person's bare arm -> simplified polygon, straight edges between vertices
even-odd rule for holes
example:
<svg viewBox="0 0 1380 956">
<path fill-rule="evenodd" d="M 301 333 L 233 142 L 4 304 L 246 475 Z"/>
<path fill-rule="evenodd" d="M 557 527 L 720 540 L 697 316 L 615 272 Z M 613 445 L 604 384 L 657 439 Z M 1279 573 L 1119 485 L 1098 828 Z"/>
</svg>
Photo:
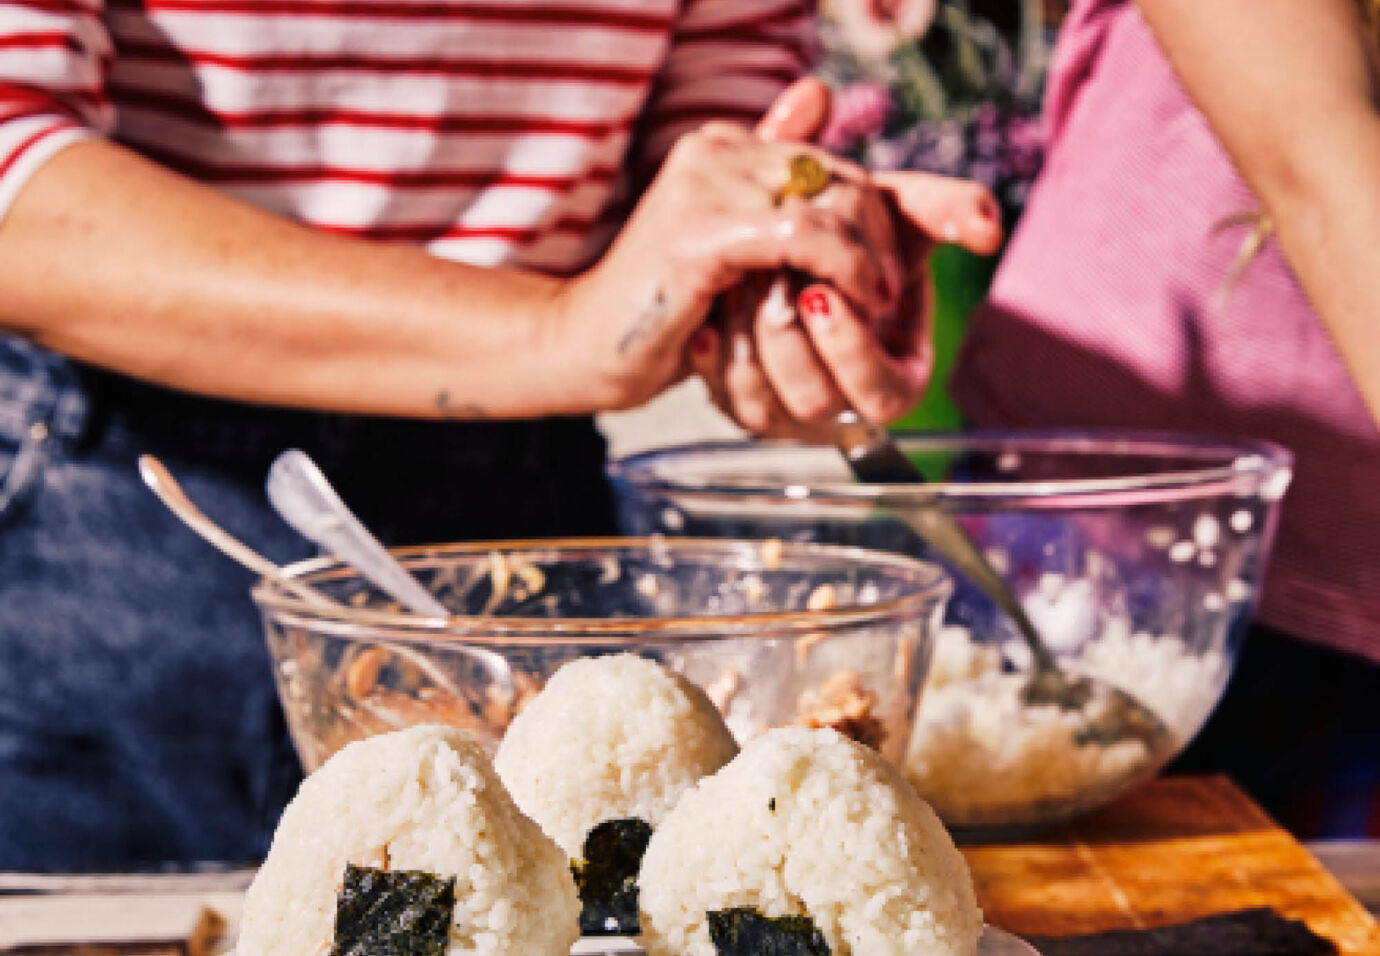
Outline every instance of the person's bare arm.
<svg viewBox="0 0 1380 956">
<path fill-rule="evenodd" d="M 1352 0 L 1137 0 L 1184 85 L 1275 222 L 1282 249 L 1339 348 L 1372 413 L 1380 421 L 1380 131 L 1375 64 L 1368 47 L 1361 14 Z"/>
<path fill-rule="evenodd" d="M 0 326 L 11 327 L 60 352 L 167 386 L 241 400 L 355 412 L 438 417 L 510 416 L 585 410 L 589 400 L 553 358 L 551 311 L 561 284 L 536 275 L 455 265 L 413 249 L 344 239 L 310 230 L 183 178 L 114 145 L 96 139 L 71 146 L 46 163 L 25 186 L 0 228 Z"/>
<path fill-rule="evenodd" d="M 605 258 L 582 277 L 561 281 L 510 269 L 478 268 L 437 260 L 419 250 L 323 235 L 194 183 L 107 142 L 91 141 L 70 146 L 45 163 L 23 187 L 0 227 L 0 324 L 65 354 L 161 384 L 237 400 L 356 412 L 428 417 L 514 417 L 586 412 L 638 404 L 684 373 L 682 350 L 716 294 L 736 284 L 747 271 L 792 266 L 824 277 L 879 313 L 886 309 L 879 272 L 849 215 L 825 217 L 803 207 L 773 208 L 768 187 L 753 176 L 785 167 L 788 150 L 731 130 L 684 136 Z"/>
</svg>

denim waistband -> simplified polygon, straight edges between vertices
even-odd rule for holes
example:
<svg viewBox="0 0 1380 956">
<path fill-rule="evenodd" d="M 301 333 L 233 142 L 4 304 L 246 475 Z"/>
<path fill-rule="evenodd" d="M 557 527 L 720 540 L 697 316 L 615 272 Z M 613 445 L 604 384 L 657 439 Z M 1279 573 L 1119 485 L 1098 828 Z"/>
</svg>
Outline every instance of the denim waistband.
<svg viewBox="0 0 1380 956">
<path fill-rule="evenodd" d="M 50 433 L 64 441 L 78 442 L 85 436 L 92 415 L 88 396 L 72 363 L 24 339 L 0 335 L 0 442 L 19 444 L 35 437 L 37 431 Z"/>
</svg>

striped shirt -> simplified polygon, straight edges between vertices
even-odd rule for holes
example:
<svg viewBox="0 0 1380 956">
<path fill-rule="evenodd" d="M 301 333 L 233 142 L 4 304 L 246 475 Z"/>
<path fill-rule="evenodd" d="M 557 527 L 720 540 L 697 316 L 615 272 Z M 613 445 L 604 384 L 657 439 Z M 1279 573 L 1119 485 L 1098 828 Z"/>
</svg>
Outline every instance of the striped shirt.
<svg viewBox="0 0 1380 956">
<path fill-rule="evenodd" d="M 480 265 L 510 264 L 560 273 L 578 269 L 595 255 L 625 172 L 649 168 L 677 136 L 711 118 L 756 120 L 784 85 L 806 69 L 812 50 L 812 0 L 0 0 L 0 216 L 35 170 L 67 143 L 102 134 L 176 170 L 267 209 L 337 234 L 420 244 L 439 256 Z"/>
</svg>

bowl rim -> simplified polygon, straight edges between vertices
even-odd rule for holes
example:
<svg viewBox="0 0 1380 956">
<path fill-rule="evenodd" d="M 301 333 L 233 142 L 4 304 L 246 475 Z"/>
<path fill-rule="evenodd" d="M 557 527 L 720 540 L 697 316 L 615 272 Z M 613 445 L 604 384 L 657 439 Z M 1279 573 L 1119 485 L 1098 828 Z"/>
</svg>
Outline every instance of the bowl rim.
<svg viewBox="0 0 1380 956">
<path fill-rule="evenodd" d="M 852 565 L 888 568 L 916 575 L 920 579 L 914 592 L 870 604 L 850 604 L 824 610 L 755 612 L 743 614 L 629 618 L 525 617 L 498 615 L 458 615 L 443 619 L 392 611 L 369 610 L 341 605 L 323 606 L 306 602 L 268 578 L 260 578 L 251 589 L 251 596 L 261 613 L 283 616 L 284 623 L 346 637 L 355 629 L 373 636 L 386 629 L 388 639 L 459 642 L 498 646 L 524 643 L 537 636 L 555 643 L 592 642 L 614 646 L 643 644 L 661 639 L 740 640 L 746 637 L 772 638 L 856 626 L 917 614 L 952 594 L 952 579 L 940 565 L 904 554 L 852 546 L 782 541 L 782 561 L 811 556 L 826 557 Z M 589 552 L 655 548 L 689 552 L 760 556 L 765 540 L 655 536 L 556 538 L 422 544 L 388 549 L 402 560 L 454 554 L 484 558 L 497 551 L 506 555 L 536 551 Z M 300 580 L 311 576 L 358 577 L 354 570 L 331 555 L 297 561 L 282 568 L 286 575 Z"/>
<path fill-rule="evenodd" d="M 1081 455 L 1101 454 L 1144 457 L 1171 452 L 1215 463 L 1169 471 L 1100 478 L 1058 478 L 1033 481 L 929 482 L 921 484 L 863 484 L 849 481 L 799 482 L 731 481 L 675 477 L 655 473 L 653 465 L 694 455 L 776 449 L 801 450 L 831 447 L 790 441 L 744 439 L 688 443 L 645 450 L 610 461 L 605 471 L 613 482 L 624 482 L 640 491 L 665 492 L 700 500 L 753 499 L 904 505 L 1004 500 L 1039 501 L 1067 498 L 1081 506 L 1097 507 L 1101 499 L 1145 492 L 1161 492 L 1170 497 L 1206 497 L 1221 494 L 1256 494 L 1278 501 L 1292 477 L 1293 454 L 1281 445 L 1263 440 L 1147 430 L 1103 429 L 1041 429 L 1037 430 L 897 431 L 892 436 L 908 450 L 958 450 L 969 448 Z"/>
</svg>

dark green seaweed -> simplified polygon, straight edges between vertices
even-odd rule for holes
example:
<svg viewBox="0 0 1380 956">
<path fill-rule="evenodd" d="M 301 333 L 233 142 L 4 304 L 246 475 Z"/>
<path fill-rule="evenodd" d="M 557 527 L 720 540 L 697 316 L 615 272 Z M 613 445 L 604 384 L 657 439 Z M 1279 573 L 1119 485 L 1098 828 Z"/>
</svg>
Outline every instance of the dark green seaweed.
<svg viewBox="0 0 1380 956">
<path fill-rule="evenodd" d="M 456 902 L 454 877 L 444 878 L 423 871 L 390 871 L 347 864 L 342 885 L 337 898 L 334 940 L 330 956 L 445 956 Z"/>
<path fill-rule="evenodd" d="M 753 908 L 738 907 L 707 913 L 710 936 L 719 956 L 830 956 L 830 950 L 825 939 L 809 916 L 795 915 L 776 917 L 766 917 Z"/>
<path fill-rule="evenodd" d="M 581 902 L 580 927 L 583 935 L 629 935 L 639 932 L 637 877 L 642 858 L 652 834 L 652 827 L 641 819 L 630 818 L 605 821 L 595 826 L 586 837 L 583 848 L 583 859 L 571 862 L 571 867 Z"/>
</svg>

